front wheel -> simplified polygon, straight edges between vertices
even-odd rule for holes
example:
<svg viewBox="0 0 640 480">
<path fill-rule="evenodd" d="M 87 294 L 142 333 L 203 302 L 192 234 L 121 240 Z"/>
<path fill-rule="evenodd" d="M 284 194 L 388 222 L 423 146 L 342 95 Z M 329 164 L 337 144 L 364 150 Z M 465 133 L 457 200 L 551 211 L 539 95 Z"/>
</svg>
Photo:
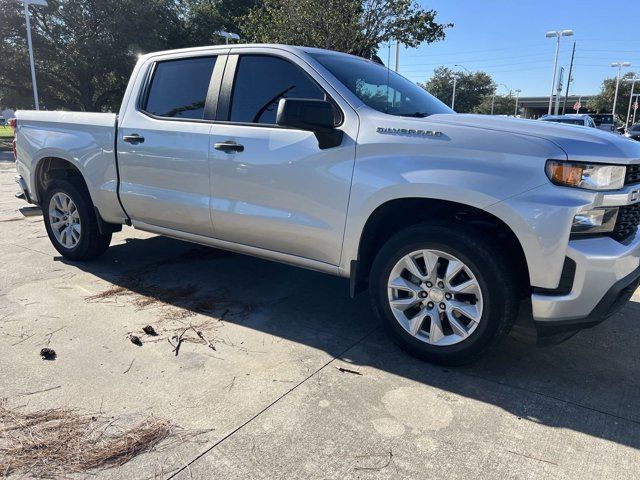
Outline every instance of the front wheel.
<svg viewBox="0 0 640 480">
<path fill-rule="evenodd" d="M 99 231 L 97 220 L 89 193 L 82 180 L 76 177 L 70 177 L 63 179 L 56 179 L 51 182 L 44 195 L 42 206 L 46 229 L 51 242 L 58 252 L 67 258 L 74 260 L 86 260 L 94 258 L 102 254 L 109 246 L 111 239 L 111 234 L 102 235 Z"/>
<path fill-rule="evenodd" d="M 394 341 L 407 351 L 428 361 L 443 364 L 461 364 L 470 362 L 492 347 L 509 332 L 517 316 L 519 303 L 519 290 L 517 280 L 505 254 L 478 232 L 463 225 L 443 224 L 422 224 L 399 232 L 385 244 L 375 259 L 371 272 L 370 291 L 376 312 Z"/>
</svg>

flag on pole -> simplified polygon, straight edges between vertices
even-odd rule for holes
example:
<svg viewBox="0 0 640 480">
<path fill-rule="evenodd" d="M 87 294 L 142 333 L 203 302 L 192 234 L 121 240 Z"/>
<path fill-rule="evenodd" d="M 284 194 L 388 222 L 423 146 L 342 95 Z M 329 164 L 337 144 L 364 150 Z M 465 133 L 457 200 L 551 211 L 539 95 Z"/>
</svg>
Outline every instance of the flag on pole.
<svg viewBox="0 0 640 480">
<path fill-rule="evenodd" d="M 633 103 L 633 106 L 632 107 L 635 112 L 637 110 L 639 105 L 637 100 Z"/>
<path fill-rule="evenodd" d="M 580 110 L 581 106 L 581 105 L 580 101 L 576 101 L 576 102 L 573 107 L 573 108 L 577 113 Z"/>
</svg>

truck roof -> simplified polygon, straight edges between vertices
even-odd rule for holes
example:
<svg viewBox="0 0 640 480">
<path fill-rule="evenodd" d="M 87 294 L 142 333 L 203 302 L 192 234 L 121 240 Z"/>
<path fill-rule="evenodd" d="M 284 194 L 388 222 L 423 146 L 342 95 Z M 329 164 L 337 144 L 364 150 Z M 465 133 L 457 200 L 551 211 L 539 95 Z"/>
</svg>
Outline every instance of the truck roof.
<svg viewBox="0 0 640 480">
<path fill-rule="evenodd" d="M 287 45 L 283 44 L 246 43 L 248 44 L 224 44 L 184 48 L 150 52 L 146 54 L 140 55 L 139 59 L 145 59 L 150 57 L 168 54 L 196 53 L 214 50 L 240 50 L 248 48 L 273 48 L 297 54 L 321 53 L 326 54 L 330 54 L 344 56 L 354 56 L 346 53 L 330 50 L 311 47 Z"/>
</svg>

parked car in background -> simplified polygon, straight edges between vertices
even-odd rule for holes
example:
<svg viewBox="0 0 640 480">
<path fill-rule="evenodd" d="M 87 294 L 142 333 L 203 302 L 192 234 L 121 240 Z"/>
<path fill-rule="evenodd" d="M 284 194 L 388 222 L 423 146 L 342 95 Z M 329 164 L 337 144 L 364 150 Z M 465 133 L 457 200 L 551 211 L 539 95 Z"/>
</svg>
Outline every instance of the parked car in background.
<svg viewBox="0 0 640 480">
<path fill-rule="evenodd" d="M 133 72 L 119 114 L 45 111 L 17 111 L 17 181 L 26 200 L 42 206 L 46 229 L 55 248 L 69 260 L 88 260 L 103 254 L 123 224 L 158 234 L 274 260 L 348 278 L 352 296 L 368 287 L 374 309 L 393 339 L 410 352 L 428 360 L 443 363 L 466 363 L 492 348 L 512 328 L 520 310 L 537 325 L 542 343 L 565 338 L 574 330 L 594 326 L 625 304 L 640 283 L 640 144 L 591 128 L 564 128 L 544 122 L 482 115 L 458 114 L 411 81 L 374 62 L 346 54 L 311 48 L 279 45 L 224 45 L 153 53 L 141 56 Z"/>
<path fill-rule="evenodd" d="M 544 115 L 539 119 L 543 121 L 552 122 L 570 125 L 584 126 L 587 127 L 596 128 L 596 124 L 590 116 L 586 114 L 569 114 L 565 115 Z"/>
<path fill-rule="evenodd" d="M 640 123 L 638 123 L 629 127 L 629 128 L 624 135 L 628 138 L 638 141 L 640 141 Z"/>
<path fill-rule="evenodd" d="M 590 114 L 589 116 L 593 119 L 597 128 L 605 131 L 612 132 L 616 132 L 617 130 L 616 126 L 616 122 L 613 114 Z"/>
<path fill-rule="evenodd" d="M 5 118 L 0 116 L 0 126 L 5 126 L 7 123 Z"/>
</svg>

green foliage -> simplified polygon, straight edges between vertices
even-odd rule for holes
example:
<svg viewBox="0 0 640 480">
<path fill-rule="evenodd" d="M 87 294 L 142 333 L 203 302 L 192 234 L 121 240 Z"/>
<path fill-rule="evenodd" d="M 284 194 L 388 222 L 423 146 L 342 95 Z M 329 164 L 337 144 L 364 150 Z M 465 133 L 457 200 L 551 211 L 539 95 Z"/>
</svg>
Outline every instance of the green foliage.
<svg viewBox="0 0 640 480">
<path fill-rule="evenodd" d="M 183 44 L 190 46 L 218 44 L 225 42 L 216 32 L 223 31 L 238 33 L 240 29 L 239 20 L 251 8 L 257 5 L 258 0 L 184 0 L 181 4 L 181 16 L 182 20 L 181 37 Z"/>
<path fill-rule="evenodd" d="M 483 98 L 480 104 L 474 108 L 473 113 L 482 114 L 491 114 L 492 106 L 493 101 L 493 115 L 513 115 L 515 111 L 515 96 L 509 95 L 504 96 L 500 95 L 496 95 L 494 100 L 492 93 Z"/>
<path fill-rule="evenodd" d="M 615 94 L 616 77 L 603 80 L 600 93 L 592 98 L 588 101 L 587 108 L 594 110 L 598 113 L 611 113 Z M 616 113 L 622 120 L 626 119 L 631 91 L 631 80 L 634 76 L 634 72 L 628 72 L 620 79 L 619 89 L 616 107 Z M 640 93 L 640 82 L 636 82 L 635 93 Z"/>
<path fill-rule="evenodd" d="M 252 0 L 49 0 L 47 7 L 31 6 L 31 25 L 35 56 L 37 80 L 41 106 L 48 109 L 62 109 L 88 111 L 117 111 L 130 74 L 139 54 L 157 50 L 220 43 L 215 31 L 237 28 L 235 17 L 256 2 Z M 26 29 L 22 2 L 15 0 L 0 0 L 0 98 L 1 104 L 21 108 L 34 108 L 26 36 Z"/>
<path fill-rule="evenodd" d="M 260 4 L 251 9 L 241 22 L 242 36 L 252 42 L 279 43 L 317 47 L 346 52 L 367 57 L 374 55 L 381 43 L 394 39 L 409 47 L 415 47 L 424 42 L 429 43 L 444 39 L 445 29 L 453 25 L 436 23 L 437 12 L 433 10 L 426 10 L 413 0 L 264 0 Z"/>
<path fill-rule="evenodd" d="M 480 105 L 484 98 L 491 95 L 495 87 L 492 79 L 487 73 L 480 71 L 471 73 L 463 72 L 456 72 L 444 66 L 435 69 L 434 74 L 428 81 L 423 84 L 418 84 L 423 88 L 446 104 L 450 106 L 452 102 L 453 88 L 453 79 L 454 73 L 457 75 L 456 90 L 455 111 L 462 113 L 468 113 L 472 112 Z"/>
</svg>

